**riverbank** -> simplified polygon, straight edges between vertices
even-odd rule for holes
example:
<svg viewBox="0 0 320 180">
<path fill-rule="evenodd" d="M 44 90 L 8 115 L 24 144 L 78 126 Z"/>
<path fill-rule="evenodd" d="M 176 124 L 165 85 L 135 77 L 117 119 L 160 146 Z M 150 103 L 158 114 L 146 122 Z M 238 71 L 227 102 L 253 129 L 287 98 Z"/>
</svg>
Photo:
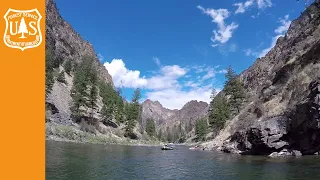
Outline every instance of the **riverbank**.
<svg viewBox="0 0 320 180">
<path fill-rule="evenodd" d="M 56 141 L 69 142 L 80 143 L 101 144 L 117 144 L 122 145 L 143 146 L 162 146 L 163 142 L 158 141 L 154 140 L 132 140 L 124 137 L 120 137 L 112 133 L 103 134 L 99 133 L 94 134 L 87 132 L 82 131 L 77 128 L 77 127 L 58 124 L 56 123 L 46 123 L 46 140 Z"/>
</svg>

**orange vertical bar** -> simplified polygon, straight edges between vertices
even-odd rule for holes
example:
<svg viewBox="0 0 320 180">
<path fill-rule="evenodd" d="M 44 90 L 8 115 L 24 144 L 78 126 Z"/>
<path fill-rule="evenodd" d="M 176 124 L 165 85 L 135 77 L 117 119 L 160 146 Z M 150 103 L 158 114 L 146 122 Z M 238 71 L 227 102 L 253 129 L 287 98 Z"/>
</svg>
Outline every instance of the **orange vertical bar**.
<svg viewBox="0 0 320 180">
<path fill-rule="evenodd" d="M 45 99 L 45 21 L 45 0 L 1 0 L 0 5 L 0 35 L 1 39 L 0 44 L 0 142 L 0 179 L 4 180 L 15 179 L 23 180 L 28 179 L 36 180 L 39 179 L 45 179 L 45 132 L 44 119 L 45 107 L 44 103 Z M 42 17 L 39 22 L 41 35 L 38 30 L 38 23 L 39 17 L 34 9 L 37 9 Z M 22 10 L 22 13 L 10 11 L 8 13 L 9 8 L 16 10 Z M 10 33 L 10 22 L 12 22 L 12 27 Z M 33 11 L 26 12 L 25 10 L 33 10 Z M 16 29 L 14 25 L 18 25 Z M 30 47 L 22 50 L 22 48 Z"/>
</svg>

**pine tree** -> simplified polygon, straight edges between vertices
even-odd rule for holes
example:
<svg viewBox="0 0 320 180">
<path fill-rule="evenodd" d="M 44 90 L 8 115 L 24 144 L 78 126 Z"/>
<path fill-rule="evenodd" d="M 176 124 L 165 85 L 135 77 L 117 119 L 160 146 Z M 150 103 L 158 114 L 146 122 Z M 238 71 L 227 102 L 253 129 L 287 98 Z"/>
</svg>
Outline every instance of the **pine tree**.
<svg viewBox="0 0 320 180">
<path fill-rule="evenodd" d="M 215 89 L 213 88 L 212 92 L 211 93 L 210 99 L 211 99 L 209 106 L 209 108 L 208 112 L 209 116 L 213 113 L 214 103 L 214 98 L 216 97 L 216 93 L 217 94 Z"/>
<path fill-rule="evenodd" d="M 82 58 L 82 62 L 78 65 L 76 70 L 75 73 L 73 81 L 73 86 L 71 92 L 71 96 L 73 100 L 71 108 L 72 114 L 76 121 L 79 121 L 81 116 L 84 116 L 88 109 L 91 109 L 90 115 L 91 113 L 92 115 L 92 110 L 95 106 L 95 104 L 97 97 L 97 91 L 96 86 L 98 81 L 96 72 L 93 67 L 93 63 L 94 59 L 91 57 L 86 56 Z"/>
<path fill-rule="evenodd" d="M 97 101 L 98 92 L 97 87 L 95 84 L 92 84 L 90 89 L 89 98 L 89 107 L 91 111 L 90 112 L 90 117 L 91 121 L 93 121 L 93 117 L 94 111 L 97 107 L 96 101 Z"/>
<path fill-rule="evenodd" d="M 156 128 L 155 130 L 155 125 L 154 120 L 150 119 L 147 119 L 146 127 L 146 131 L 148 135 L 152 137 L 155 136 L 155 135 L 156 131 L 155 133 Z"/>
<path fill-rule="evenodd" d="M 239 113 L 240 111 L 241 106 L 245 98 L 245 94 L 243 85 L 239 78 L 237 78 L 237 75 L 230 65 L 227 70 L 226 77 L 227 80 L 226 80 L 224 88 L 224 93 L 225 91 L 226 95 L 230 95 L 230 99 L 229 101 L 230 107 L 233 112 Z"/>
<path fill-rule="evenodd" d="M 134 128 L 136 124 L 136 121 L 139 119 L 140 111 L 139 99 L 141 98 L 140 89 L 135 89 L 134 93 L 132 97 L 131 103 L 129 104 L 127 108 L 128 108 L 128 116 L 126 121 L 125 132 L 125 137 L 129 137 L 133 139 L 137 138 L 133 131 Z"/>
<path fill-rule="evenodd" d="M 57 78 L 57 81 L 62 83 L 67 84 L 65 77 L 64 70 L 62 70 L 59 74 Z"/>
<path fill-rule="evenodd" d="M 66 63 L 64 64 L 64 68 L 65 72 L 69 75 L 71 75 L 72 68 L 72 64 L 71 60 L 70 60 L 66 61 Z"/>
<path fill-rule="evenodd" d="M 223 128 L 225 123 L 229 117 L 230 115 L 229 105 L 228 104 L 226 99 L 224 96 L 220 95 L 221 96 L 216 96 L 210 103 L 211 108 L 210 106 L 209 119 L 209 123 L 214 130 L 219 130 Z"/>
<path fill-rule="evenodd" d="M 197 141 L 204 141 L 205 139 L 205 137 L 207 133 L 208 127 L 207 120 L 203 118 L 204 119 L 200 119 L 196 121 L 196 128 L 195 130 L 197 138 Z"/>
<path fill-rule="evenodd" d="M 22 19 L 21 19 L 18 31 L 18 33 L 21 33 L 21 37 L 18 38 L 26 38 L 24 35 L 24 33 L 28 33 L 28 30 L 24 19 L 22 16 Z"/>
<path fill-rule="evenodd" d="M 227 73 L 225 75 L 226 80 L 224 86 L 224 92 L 228 95 L 232 94 L 233 90 L 234 82 L 236 81 L 234 81 L 236 77 L 236 72 L 232 69 L 230 65 L 229 65 L 227 69 Z"/>
</svg>

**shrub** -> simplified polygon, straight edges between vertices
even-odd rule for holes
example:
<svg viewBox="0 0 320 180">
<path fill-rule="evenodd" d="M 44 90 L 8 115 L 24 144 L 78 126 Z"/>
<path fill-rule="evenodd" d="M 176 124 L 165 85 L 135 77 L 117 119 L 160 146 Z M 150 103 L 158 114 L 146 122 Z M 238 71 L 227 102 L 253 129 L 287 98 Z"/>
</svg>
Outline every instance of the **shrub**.
<svg viewBox="0 0 320 180">
<path fill-rule="evenodd" d="M 65 79 L 65 77 L 64 70 L 62 70 L 59 74 L 57 78 L 57 81 L 65 84 L 67 83 Z"/>
<path fill-rule="evenodd" d="M 80 130 L 85 131 L 83 132 L 88 132 L 94 134 L 96 134 L 96 131 L 95 126 L 89 124 L 84 120 L 82 120 L 79 125 L 80 125 Z"/>
</svg>

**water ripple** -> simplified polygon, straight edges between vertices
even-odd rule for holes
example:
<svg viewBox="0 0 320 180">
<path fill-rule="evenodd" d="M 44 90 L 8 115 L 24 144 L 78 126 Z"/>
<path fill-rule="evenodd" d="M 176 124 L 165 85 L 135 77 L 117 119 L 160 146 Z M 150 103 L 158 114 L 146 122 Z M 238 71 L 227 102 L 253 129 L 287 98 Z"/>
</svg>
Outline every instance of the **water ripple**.
<svg viewBox="0 0 320 180">
<path fill-rule="evenodd" d="M 140 180 L 144 179 L 151 180 L 155 179 L 166 180 L 172 179 L 193 180 L 213 179 L 222 180 L 238 180 L 257 179 L 261 180 L 286 179 L 290 180 L 297 179 L 320 179 L 320 174 L 318 171 L 320 168 L 320 157 L 304 157 L 296 159 L 270 159 L 265 157 L 243 156 L 233 155 L 216 152 L 207 152 L 189 151 L 187 147 L 179 146 L 179 149 L 171 151 L 162 151 L 157 147 L 137 147 L 113 145 L 95 145 L 55 142 L 48 141 L 46 148 L 46 180 L 53 180 L 115 180 L 119 179 Z"/>
</svg>

